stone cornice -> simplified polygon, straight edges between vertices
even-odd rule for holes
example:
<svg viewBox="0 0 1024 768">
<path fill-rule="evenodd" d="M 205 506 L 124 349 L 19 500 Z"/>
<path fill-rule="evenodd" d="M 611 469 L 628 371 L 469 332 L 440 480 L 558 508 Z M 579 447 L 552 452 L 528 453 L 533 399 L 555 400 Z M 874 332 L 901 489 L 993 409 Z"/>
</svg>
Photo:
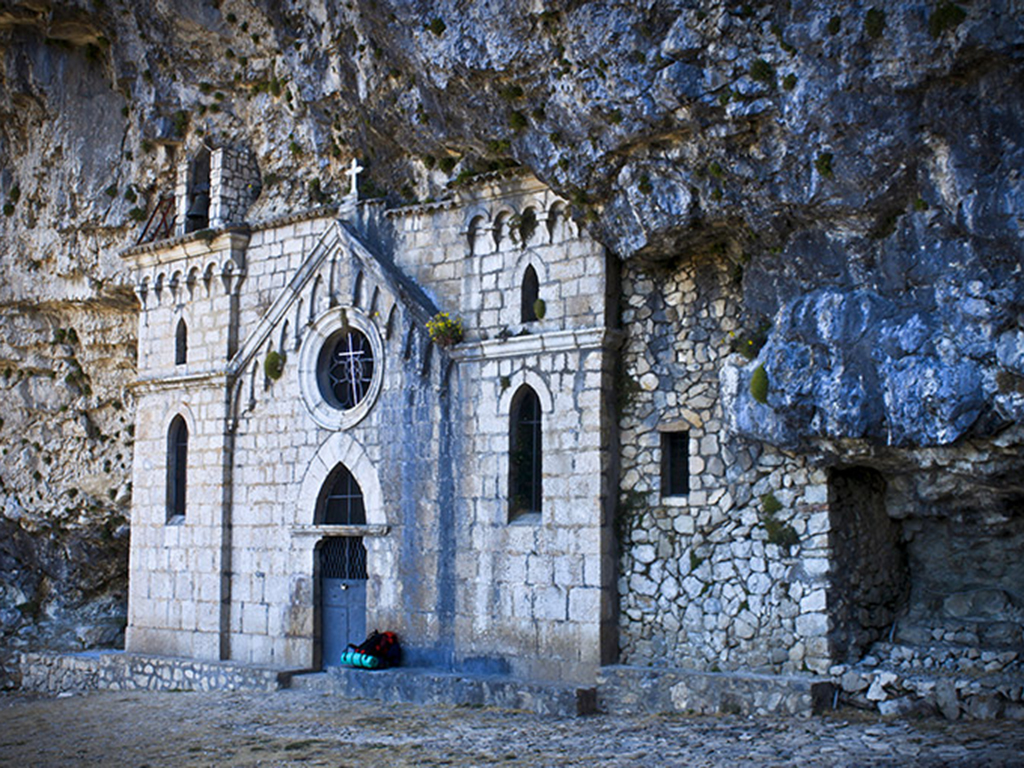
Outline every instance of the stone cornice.
<svg viewBox="0 0 1024 768">
<path fill-rule="evenodd" d="M 409 205 L 385 210 L 384 215 L 389 218 L 425 213 L 434 211 L 454 208 L 458 206 L 458 202 L 452 198 L 445 198 L 434 202 Z"/>
<path fill-rule="evenodd" d="M 226 386 L 229 380 L 229 375 L 221 368 L 220 370 L 207 371 L 180 375 L 139 379 L 127 386 L 135 394 L 145 394 L 170 389 L 180 389 L 198 385 L 215 385 L 219 387 Z"/>
<path fill-rule="evenodd" d="M 449 354 L 456 362 L 470 362 L 500 359 L 543 353 L 567 352 L 581 350 L 613 350 L 619 346 L 624 335 L 620 330 L 598 327 L 586 329 L 559 331 L 461 343 L 450 349 Z"/>
<path fill-rule="evenodd" d="M 334 218 L 340 209 L 338 205 L 326 205 L 294 213 L 282 215 L 258 221 L 251 225 L 253 231 L 267 230 L 318 218 Z"/>
<path fill-rule="evenodd" d="M 333 537 L 379 537 L 387 535 L 392 528 L 388 525 L 293 525 L 290 530 L 292 537 L 314 537 L 318 538 Z"/>
<path fill-rule="evenodd" d="M 193 234 L 133 247 L 121 252 L 121 259 L 132 260 L 138 269 L 186 260 L 192 257 L 206 257 L 217 254 L 244 251 L 251 237 L 251 228 L 247 225 L 237 225 L 213 232 L 211 236 L 207 234 Z"/>
</svg>

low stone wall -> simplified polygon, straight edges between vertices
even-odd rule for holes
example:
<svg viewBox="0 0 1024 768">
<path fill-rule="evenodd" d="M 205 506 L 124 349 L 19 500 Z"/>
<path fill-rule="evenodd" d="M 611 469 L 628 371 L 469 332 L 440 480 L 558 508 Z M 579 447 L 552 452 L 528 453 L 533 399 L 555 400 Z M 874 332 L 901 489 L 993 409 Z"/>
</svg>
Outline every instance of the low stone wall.
<svg viewBox="0 0 1024 768">
<path fill-rule="evenodd" d="M 990 651 L 954 646 L 917 647 L 877 642 L 866 657 L 854 665 L 837 665 L 832 671 L 842 702 L 859 708 L 876 710 L 884 715 L 940 714 L 948 719 L 991 719 L 1006 718 L 1024 720 L 1024 669 L 1018 651 Z"/>
<path fill-rule="evenodd" d="M 203 661 L 109 651 L 65 654 L 55 652 L 21 653 L 22 690 L 52 693 L 93 690 L 196 690 L 201 691 L 218 690 L 272 691 L 289 686 L 290 672 L 246 666 L 227 662 Z"/>
<path fill-rule="evenodd" d="M 676 668 L 659 668 L 612 666 L 603 668 L 598 678 L 599 705 L 602 711 L 619 714 L 657 714 L 661 713 L 771 715 L 804 716 L 822 712 L 832 707 L 834 690 L 830 682 L 807 675 L 781 675 L 703 672 Z"/>
</svg>

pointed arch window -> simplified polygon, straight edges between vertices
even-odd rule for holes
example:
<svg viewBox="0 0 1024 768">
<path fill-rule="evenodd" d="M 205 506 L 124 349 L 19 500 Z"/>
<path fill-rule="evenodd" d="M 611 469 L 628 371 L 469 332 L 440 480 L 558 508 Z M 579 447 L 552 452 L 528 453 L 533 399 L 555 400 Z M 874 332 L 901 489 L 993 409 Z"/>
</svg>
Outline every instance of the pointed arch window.
<svg viewBox="0 0 1024 768">
<path fill-rule="evenodd" d="M 183 418 L 178 414 L 172 421 L 168 431 L 167 445 L 166 512 L 168 521 L 184 519 L 186 508 L 187 459 L 188 453 L 188 428 Z"/>
<path fill-rule="evenodd" d="M 182 365 L 186 363 L 187 359 L 187 327 L 183 318 L 178 321 L 176 329 L 175 340 L 175 365 Z"/>
<path fill-rule="evenodd" d="M 531 387 L 523 385 L 513 398 L 510 416 L 510 438 L 509 471 L 510 520 L 541 512 L 542 504 L 542 416 L 539 398 Z"/>
<path fill-rule="evenodd" d="M 364 501 L 360 486 L 349 470 L 340 463 L 332 472 L 323 486 L 317 505 L 315 516 L 315 523 L 321 525 L 365 525 L 366 521 Z"/>
<path fill-rule="evenodd" d="M 521 289 L 521 322 L 526 323 L 538 320 L 536 308 L 537 302 L 539 298 L 539 282 L 537 274 L 533 266 L 529 264 L 524 273 Z"/>
</svg>

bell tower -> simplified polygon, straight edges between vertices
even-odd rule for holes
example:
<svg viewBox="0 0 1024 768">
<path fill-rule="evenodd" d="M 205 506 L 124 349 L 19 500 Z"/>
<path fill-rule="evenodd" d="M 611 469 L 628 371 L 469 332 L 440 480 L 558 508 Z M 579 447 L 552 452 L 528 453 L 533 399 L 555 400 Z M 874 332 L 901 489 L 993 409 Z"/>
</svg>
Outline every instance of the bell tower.
<svg viewBox="0 0 1024 768">
<path fill-rule="evenodd" d="M 241 223 L 249 206 L 258 198 L 261 188 L 259 169 L 253 157 L 247 150 L 224 147 L 212 150 L 204 146 L 192 156 L 183 158 L 178 167 L 175 194 L 175 234 L 179 236 L 209 228 L 216 229 L 235 223 Z"/>
</svg>

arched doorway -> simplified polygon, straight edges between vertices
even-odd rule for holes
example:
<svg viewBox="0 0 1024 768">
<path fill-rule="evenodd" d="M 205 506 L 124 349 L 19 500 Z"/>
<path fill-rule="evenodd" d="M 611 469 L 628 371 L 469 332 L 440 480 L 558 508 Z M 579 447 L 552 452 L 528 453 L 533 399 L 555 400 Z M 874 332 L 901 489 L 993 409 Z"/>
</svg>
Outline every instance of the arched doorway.
<svg viewBox="0 0 1024 768">
<path fill-rule="evenodd" d="M 338 526 L 336 536 L 333 531 L 321 541 L 318 549 L 320 636 L 322 666 L 336 666 L 341 655 L 350 643 L 358 644 L 366 638 L 366 550 L 358 528 L 366 525 L 362 492 L 356 480 L 344 465 L 339 464 L 327 478 L 318 499 L 314 523 L 323 526 Z"/>
</svg>

